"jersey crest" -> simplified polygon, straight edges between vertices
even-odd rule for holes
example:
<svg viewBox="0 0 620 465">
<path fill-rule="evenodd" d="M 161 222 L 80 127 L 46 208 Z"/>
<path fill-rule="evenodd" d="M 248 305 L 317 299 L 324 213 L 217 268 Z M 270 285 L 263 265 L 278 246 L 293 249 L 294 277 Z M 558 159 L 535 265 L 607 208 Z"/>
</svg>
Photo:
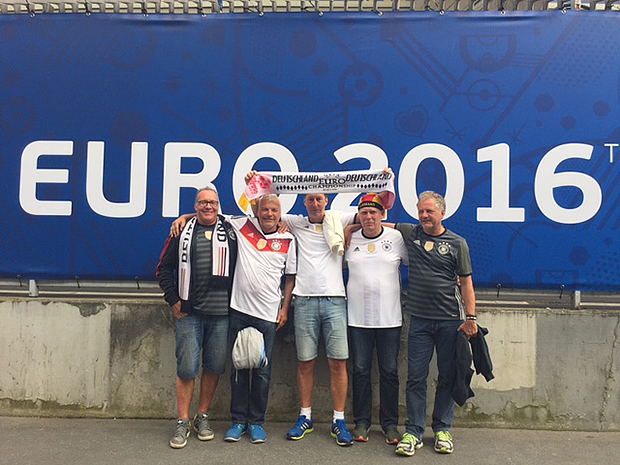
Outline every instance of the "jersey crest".
<svg viewBox="0 0 620 465">
<path fill-rule="evenodd" d="M 240 232 L 255 249 L 262 252 L 288 253 L 289 247 L 292 239 L 283 238 L 271 239 L 266 238 L 254 225 L 249 219 L 240 230 Z"/>
</svg>

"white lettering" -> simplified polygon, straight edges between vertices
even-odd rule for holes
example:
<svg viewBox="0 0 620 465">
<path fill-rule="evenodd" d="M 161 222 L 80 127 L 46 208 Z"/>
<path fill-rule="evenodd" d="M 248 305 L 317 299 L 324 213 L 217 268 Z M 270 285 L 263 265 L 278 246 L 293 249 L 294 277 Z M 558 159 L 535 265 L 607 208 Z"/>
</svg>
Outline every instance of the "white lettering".
<svg viewBox="0 0 620 465">
<path fill-rule="evenodd" d="M 87 159 L 86 195 L 89 204 L 94 211 L 102 216 L 120 218 L 128 218 L 141 216 L 145 212 L 146 206 L 148 152 L 148 144 L 144 142 L 133 142 L 131 150 L 131 160 L 130 193 L 128 202 L 111 202 L 105 198 L 103 190 L 104 166 L 104 142 L 92 141 L 88 143 Z"/>
<path fill-rule="evenodd" d="M 384 151 L 380 148 L 372 144 L 364 143 L 355 143 L 344 146 L 333 153 L 340 164 L 356 158 L 361 158 L 369 161 L 370 165 L 369 170 L 379 170 L 385 168 L 389 165 L 388 158 Z M 357 206 L 352 204 L 359 194 L 353 193 L 341 193 L 336 195 L 331 204 L 331 208 L 342 211 L 357 212 Z"/>
<path fill-rule="evenodd" d="M 449 147 L 442 144 L 429 143 L 420 145 L 409 151 L 403 160 L 399 171 L 398 184 L 399 197 L 404 208 L 410 216 L 418 219 L 417 205 L 418 199 L 417 190 L 417 173 L 420 165 L 424 160 L 431 158 L 439 160 L 443 165 L 446 176 L 446 191 L 445 195 L 446 205 L 446 213 L 444 218 L 448 218 L 457 211 L 461 203 L 464 192 L 464 173 L 462 164 L 457 154 Z"/>
<path fill-rule="evenodd" d="M 285 147 L 279 144 L 268 142 L 260 142 L 247 147 L 239 156 L 235 164 L 233 172 L 233 191 L 234 199 L 241 211 L 244 211 L 239 204 L 239 201 L 246 188 L 245 181 L 245 175 L 253 169 L 255 163 L 259 160 L 265 158 L 269 158 L 275 160 L 283 172 L 299 172 L 297 162 L 293 154 Z M 280 195 L 281 209 L 281 213 L 286 213 L 292 208 L 295 203 L 297 196 L 296 194 L 285 194 Z"/>
<path fill-rule="evenodd" d="M 510 180 L 510 147 L 505 143 L 501 143 L 495 145 L 479 149 L 477 153 L 477 158 L 478 162 L 491 161 L 491 207 L 477 207 L 477 221 L 482 222 L 524 222 L 525 218 L 525 209 L 521 207 L 510 207 L 509 202 Z"/>
<path fill-rule="evenodd" d="M 37 184 L 50 183 L 67 184 L 69 179 L 69 171 L 65 169 L 38 169 L 38 158 L 43 155 L 56 156 L 69 156 L 73 154 L 73 141 L 34 141 L 27 145 L 22 152 L 20 176 L 20 187 L 19 198 L 22 209 L 26 212 L 33 215 L 66 216 L 70 216 L 72 212 L 72 201 L 48 200 L 39 200 L 36 195 Z"/>
<path fill-rule="evenodd" d="M 537 169 L 534 183 L 535 195 L 539 208 L 544 215 L 553 221 L 565 224 L 577 224 L 591 219 L 598 211 L 602 203 L 602 194 L 601 189 L 597 181 L 587 174 L 569 171 L 556 173 L 556 170 L 561 162 L 575 158 L 590 160 L 593 150 L 593 146 L 579 143 L 562 144 L 552 149 L 542 158 Z M 553 192 L 557 187 L 574 187 L 582 191 L 583 197 L 582 202 L 577 208 L 564 208 L 556 203 Z"/>
<path fill-rule="evenodd" d="M 205 143 L 181 142 L 170 142 L 165 145 L 164 152 L 164 160 L 162 212 L 162 217 L 178 217 L 179 211 L 180 188 L 185 187 L 199 189 L 211 182 L 218 176 L 221 166 L 221 162 L 219 154 L 213 147 Z M 197 158 L 203 161 L 203 169 L 197 173 L 181 173 L 181 158 Z"/>
</svg>

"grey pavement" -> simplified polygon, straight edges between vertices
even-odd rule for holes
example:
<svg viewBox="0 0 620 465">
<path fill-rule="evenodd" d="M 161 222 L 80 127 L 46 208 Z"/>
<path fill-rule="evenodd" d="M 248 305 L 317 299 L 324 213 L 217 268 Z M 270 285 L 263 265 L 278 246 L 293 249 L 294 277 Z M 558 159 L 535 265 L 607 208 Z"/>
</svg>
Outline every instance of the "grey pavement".
<svg viewBox="0 0 620 465">
<path fill-rule="evenodd" d="M 432 449 L 432 434 L 429 429 L 424 439 L 424 446 L 412 457 L 402 457 L 394 455 L 394 446 L 388 446 L 378 428 L 372 429 L 367 443 L 356 443 L 350 447 L 338 447 L 329 434 L 329 424 L 315 424 L 315 431 L 298 442 L 285 439 L 286 430 L 292 425 L 268 422 L 265 426 L 268 436 L 267 443 L 252 445 L 245 434 L 238 443 L 225 443 L 222 438 L 230 423 L 225 422 L 211 422 L 217 435 L 213 441 L 200 442 L 193 433 L 184 449 L 176 450 L 169 448 L 168 441 L 174 426 L 173 420 L 79 419 L 0 417 L 0 464 L 23 465 L 32 464 L 61 465 L 82 464 L 202 464 L 249 464 L 253 465 L 282 463 L 305 464 L 366 464 L 406 462 L 429 465 L 440 464 L 534 464 L 538 465 L 557 464 L 612 464 L 620 462 L 620 432 L 571 432 L 470 428 L 453 428 L 452 432 L 455 439 L 455 452 L 450 455 L 438 455 Z"/>
</svg>

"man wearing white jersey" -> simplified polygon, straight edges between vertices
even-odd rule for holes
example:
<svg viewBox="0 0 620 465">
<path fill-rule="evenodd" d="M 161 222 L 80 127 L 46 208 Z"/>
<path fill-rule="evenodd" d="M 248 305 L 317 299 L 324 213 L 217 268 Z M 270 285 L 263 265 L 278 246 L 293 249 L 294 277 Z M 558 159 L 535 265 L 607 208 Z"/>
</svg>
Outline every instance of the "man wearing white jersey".
<svg viewBox="0 0 620 465">
<path fill-rule="evenodd" d="M 334 408 L 331 434 L 339 445 L 344 446 L 353 445 L 353 439 L 347 428 L 344 415 L 348 385 L 346 362 L 348 358 L 347 323 L 345 288 L 342 275 L 342 255 L 332 251 L 325 237 L 326 208 L 328 203 L 328 197 L 324 194 L 307 194 L 303 200 L 309 216 L 283 214 L 282 218 L 296 238 L 298 250 L 298 266 L 294 291 L 295 298 L 294 313 L 295 334 L 298 362 L 297 380 L 301 404 L 300 414 L 295 425 L 287 434 L 287 439 L 298 440 L 314 430 L 311 405 L 314 382 L 314 369 L 317 356 L 320 333 L 323 332 L 331 378 L 331 391 Z M 330 219 L 341 222 L 344 227 L 354 222 L 356 213 L 343 213 Z M 245 178 L 247 184 L 257 171 L 251 171 Z"/>
<path fill-rule="evenodd" d="M 271 374 L 272 354 L 276 331 L 284 326 L 288 318 L 288 309 L 291 301 L 297 265 L 295 238 L 289 233 L 278 233 L 278 226 L 280 219 L 280 203 L 276 195 L 267 195 L 259 200 L 257 215 L 258 219 L 247 217 L 232 217 L 228 220 L 238 234 L 238 250 L 236 272 L 233 280 L 229 321 L 231 341 L 241 329 L 252 326 L 263 334 L 265 353 L 268 360 L 267 367 L 237 370 L 233 368 L 231 375 L 231 409 L 232 425 L 224 437 L 226 441 L 237 442 L 243 433 L 248 432 L 252 443 L 261 443 L 266 441 L 266 434 L 262 426 L 265 420 Z M 282 274 L 286 274 L 283 300 L 280 290 Z"/>
<path fill-rule="evenodd" d="M 233 369 L 231 375 L 231 409 L 232 425 L 224 437 L 227 442 L 238 442 L 244 433 L 248 432 L 252 443 L 266 442 L 266 434 L 262 426 L 265 419 L 271 373 L 272 353 L 276 331 L 285 325 L 295 283 L 296 261 L 296 243 L 292 234 L 277 232 L 281 214 L 280 203 L 276 195 L 268 195 L 262 197 L 253 207 L 257 218 L 224 216 L 234 229 L 238 239 L 238 253 L 231 294 L 229 322 L 231 343 L 239 331 L 251 325 L 263 334 L 265 351 L 268 362 L 267 367 L 241 370 Z M 174 237 L 194 215 L 182 216 L 173 222 L 171 233 Z M 282 299 L 280 284 L 283 273 L 287 275 Z"/>
<path fill-rule="evenodd" d="M 381 221 L 385 208 L 378 194 L 370 193 L 361 197 L 358 208 L 358 216 L 362 229 L 353 233 L 344 259 L 349 271 L 349 279 L 347 285 L 349 338 L 352 355 L 353 381 L 353 407 L 355 426 L 353 436 L 356 441 L 368 442 L 368 431 L 371 425 L 372 401 L 372 389 L 371 378 L 373 353 L 376 349 L 380 380 L 380 401 L 379 420 L 388 444 L 398 444 L 400 437 L 397 429 L 399 404 L 398 360 L 402 322 L 401 304 L 400 267 L 401 263 L 408 265 L 407 251 L 401 234 L 393 229 L 383 227 Z"/>
</svg>

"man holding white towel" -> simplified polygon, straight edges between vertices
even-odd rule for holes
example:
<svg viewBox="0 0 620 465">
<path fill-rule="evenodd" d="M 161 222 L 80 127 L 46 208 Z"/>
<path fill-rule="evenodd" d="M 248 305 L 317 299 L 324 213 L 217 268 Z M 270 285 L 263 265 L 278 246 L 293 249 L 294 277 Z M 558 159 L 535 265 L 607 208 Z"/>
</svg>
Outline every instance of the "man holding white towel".
<svg viewBox="0 0 620 465">
<path fill-rule="evenodd" d="M 344 413 L 348 387 L 348 379 L 346 363 L 349 356 L 347 334 L 347 311 L 342 270 L 343 248 L 328 244 L 325 228 L 342 230 L 333 226 L 346 226 L 354 222 L 356 213 L 346 213 L 326 212 L 329 197 L 321 193 L 305 194 L 304 203 L 309 216 L 282 214 L 282 221 L 287 224 L 298 241 L 298 267 L 293 295 L 295 296 L 294 315 L 295 335 L 298 363 L 297 381 L 301 405 L 300 414 L 295 424 L 287 433 L 287 439 L 299 440 L 314 430 L 311 405 L 314 382 L 314 369 L 317 356 L 320 333 L 323 332 L 331 380 L 331 393 L 334 407 L 332 424 L 330 433 L 340 447 L 353 445 L 353 438 L 347 428 Z M 246 175 L 245 180 L 247 184 L 257 172 L 253 171 Z"/>
</svg>

